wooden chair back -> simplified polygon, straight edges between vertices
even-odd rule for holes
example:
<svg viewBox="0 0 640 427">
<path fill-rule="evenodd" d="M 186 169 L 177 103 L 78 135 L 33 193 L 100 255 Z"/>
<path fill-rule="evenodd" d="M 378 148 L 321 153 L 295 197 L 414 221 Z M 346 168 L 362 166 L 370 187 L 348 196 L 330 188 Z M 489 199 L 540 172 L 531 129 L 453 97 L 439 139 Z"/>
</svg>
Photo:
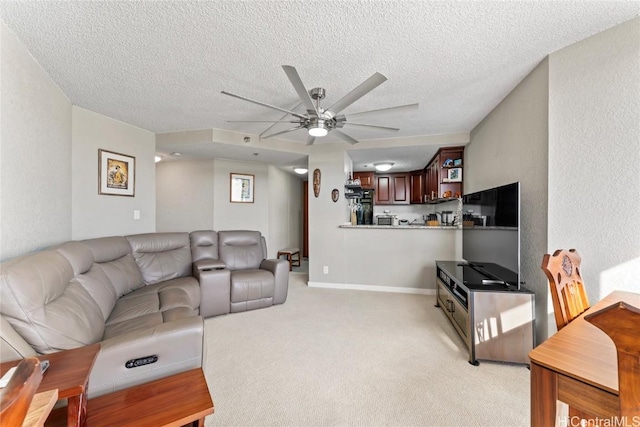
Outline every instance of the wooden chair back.
<svg viewBox="0 0 640 427">
<path fill-rule="evenodd" d="M 42 374 L 39 360 L 34 357 L 24 359 L 18 364 L 14 373 L 6 387 L 0 391 L 0 426 L 21 426 L 27 414 L 30 405 L 42 379 Z"/>
<path fill-rule="evenodd" d="M 580 271 L 581 258 L 574 248 L 569 250 L 556 250 L 553 255 L 545 254 L 541 266 L 547 277 L 549 282 L 555 317 L 558 331 L 566 325 L 585 311 L 590 307 L 589 301 L 586 293 Z"/>
<path fill-rule="evenodd" d="M 586 315 L 584 319 L 599 328 L 611 338 L 616 347 L 618 363 L 619 397 L 620 417 L 627 420 L 633 420 L 640 419 L 640 309 L 623 302 L 619 302 L 596 312 Z"/>
</svg>

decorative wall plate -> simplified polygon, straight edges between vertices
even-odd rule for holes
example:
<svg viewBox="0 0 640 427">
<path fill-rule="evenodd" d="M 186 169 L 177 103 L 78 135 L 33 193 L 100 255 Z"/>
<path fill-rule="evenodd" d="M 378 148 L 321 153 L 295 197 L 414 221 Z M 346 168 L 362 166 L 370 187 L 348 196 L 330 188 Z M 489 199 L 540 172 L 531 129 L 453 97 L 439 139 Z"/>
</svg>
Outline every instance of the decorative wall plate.
<svg viewBox="0 0 640 427">
<path fill-rule="evenodd" d="M 333 189 L 331 193 L 331 197 L 333 202 L 337 202 L 337 201 L 339 197 L 339 190 L 337 189 Z"/>
</svg>

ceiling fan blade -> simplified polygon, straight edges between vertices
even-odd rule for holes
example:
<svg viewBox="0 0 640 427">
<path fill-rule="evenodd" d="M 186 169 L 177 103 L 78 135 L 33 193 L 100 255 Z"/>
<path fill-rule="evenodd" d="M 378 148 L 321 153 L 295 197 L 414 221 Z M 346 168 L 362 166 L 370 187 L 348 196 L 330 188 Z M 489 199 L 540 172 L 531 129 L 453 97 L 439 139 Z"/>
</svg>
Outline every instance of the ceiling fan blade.
<svg viewBox="0 0 640 427">
<path fill-rule="evenodd" d="M 351 144 L 355 144 L 360 142 L 355 139 L 339 130 L 334 128 L 331 132 L 334 133 L 340 138 L 350 143 Z"/>
<path fill-rule="evenodd" d="M 269 120 L 227 120 L 228 123 L 298 123 L 298 121 L 296 120 L 281 120 L 277 121 Z"/>
<path fill-rule="evenodd" d="M 313 142 L 314 144 L 316 138 L 310 135 L 309 134 L 306 145 L 308 146 L 313 145 Z"/>
<path fill-rule="evenodd" d="M 419 108 L 419 103 L 415 103 L 411 104 L 404 105 L 385 108 L 374 110 L 365 111 L 354 113 L 350 113 L 346 116 L 351 117 L 358 115 L 374 114 L 378 113 L 391 112 L 391 111 L 396 112 L 407 112 L 412 111 Z"/>
<path fill-rule="evenodd" d="M 258 101 L 252 99 L 237 95 L 224 91 L 220 93 L 233 97 L 253 103 L 259 105 L 278 110 L 302 119 L 307 119 L 308 117 L 304 115 L 275 106 Z"/>
<path fill-rule="evenodd" d="M 294 131 L 300 129 L 304 127 L 305 126 L 301 125 L 299 126 L 275 133 L 262 137 L 263 139 L 267 139 L 278 135 Z"/>
<path fill-rule="evenodd" d="M 273 124 L 266 129 L 261 133 L 259 134 L 259 138 L 261 138 L 277 124 L 279 122 L 274 122 Z M 298 102 L 292 109 L 291 107 L 291 111 L 294 111 L 298 109 L 299 106 L 300 108 L 301 102 Z M 288 113 L 286 114 L 280 118 L 281 121 L 285 119 L 289 114 Z"/>
<path fill-rule="evenodd" d="M 337 114 L 369 92 L 387 80 L 385 76 L 377 72 L 370 77 L 335 103 L 328 109 L 335 115 Z"/>
<path fill-rule="evenodd" d="M 294 67 L 286 65 L 281 66 L 284 70 L 302 102 L 307 110 L 308 113 L 311 114 L 320 115 L 301 79 L 297 71 Z"/>
<path fill-rule="evenodd" d="M 355 126 L 367 127 L 379 129 L 384 130 L 395 131 L 399 131 L 400 129 L 398 128 L 390 127 L 375 125 L 356 123 L 350 122 L 345 120 L 344 125 Z"/>
</svg>

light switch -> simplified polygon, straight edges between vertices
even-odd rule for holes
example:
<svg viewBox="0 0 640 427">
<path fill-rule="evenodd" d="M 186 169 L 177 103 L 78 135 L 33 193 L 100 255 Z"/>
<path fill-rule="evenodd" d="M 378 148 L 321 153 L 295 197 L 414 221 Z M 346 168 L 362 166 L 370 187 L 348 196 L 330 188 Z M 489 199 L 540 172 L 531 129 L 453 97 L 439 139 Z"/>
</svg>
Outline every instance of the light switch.
<svg viewBox="0 0 640 427">
<path fill-rule="evenodd" d="M 133 219 L 135 220 L 139 220 L 140 218 L 140 210 L 134 210 L 133 213 Z"/>
</svg>

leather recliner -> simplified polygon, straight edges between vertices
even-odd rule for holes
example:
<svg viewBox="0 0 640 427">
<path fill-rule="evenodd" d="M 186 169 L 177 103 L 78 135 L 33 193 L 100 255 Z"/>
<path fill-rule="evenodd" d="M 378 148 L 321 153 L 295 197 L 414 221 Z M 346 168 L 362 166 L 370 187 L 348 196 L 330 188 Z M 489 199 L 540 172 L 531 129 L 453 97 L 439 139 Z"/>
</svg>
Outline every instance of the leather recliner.
<svg viewBox="0 0 640 427">
<path fill-rule="evenodd" d="M 284 303 L 287 299 L 289 267 L 288 262 L 284 260 L 265 259 L 267 255 L 266 246 L 260 232 L 240 230 L 236 231 L 218 231 L 218 246 L 219 258 L 230 272 L 230 312 L 238 312 L 256 309 Z"/>
</svg>

